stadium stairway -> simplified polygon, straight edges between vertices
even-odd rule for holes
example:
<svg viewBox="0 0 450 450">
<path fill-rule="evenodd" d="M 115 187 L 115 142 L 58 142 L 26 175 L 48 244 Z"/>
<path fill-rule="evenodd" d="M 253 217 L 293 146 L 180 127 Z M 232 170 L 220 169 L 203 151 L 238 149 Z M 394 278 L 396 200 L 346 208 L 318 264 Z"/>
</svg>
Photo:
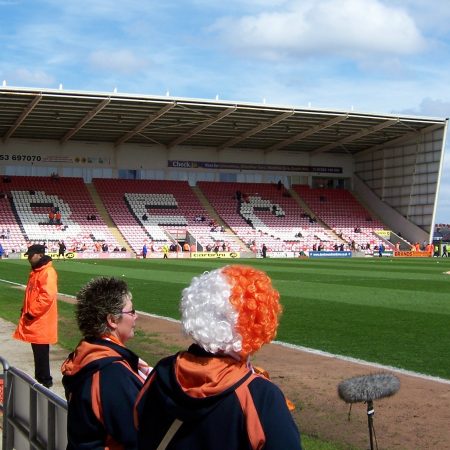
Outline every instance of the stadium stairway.
<svg viewBox="0 0 450 450">
<path fill-rule="evenodd" d="M 337 235 L 327 224 L 320 220 L 305 201 L 301 198 L 295 190 L 289 188 L 289 192 L 292 198 L 303 208 L 305 212 L 315 219 L 317 223 L 327 230 L 335 237 L 336 241 L 343 242 L 341 243 L 346 243 L 346 241 Z"/>
<path fill-rule="evenodd" d="M 217 213 L 210 203 L 201 190 L 198 186 L 191 186 L 192 190 L 197 197 L 199 201 L 204 208 L 212 219 L 216 220 L 217 224 L 223 227 L 227 236 L 237 244 L 239 245 L 242 251 L 246 251 L 247 247 L 245 243 L 235 234 L 233 232 Z"/>
<path fill-rule="evenodd" d="M 127 252 L 135 253 L 133 251 L 123 237 L 116 227 L 108 213 L 95 187 L 92 183 L 86 183 L 87 189 L 98 211 L 109 230 L 114 237 L 121 246 L 126 248 Z"/>
</svg>

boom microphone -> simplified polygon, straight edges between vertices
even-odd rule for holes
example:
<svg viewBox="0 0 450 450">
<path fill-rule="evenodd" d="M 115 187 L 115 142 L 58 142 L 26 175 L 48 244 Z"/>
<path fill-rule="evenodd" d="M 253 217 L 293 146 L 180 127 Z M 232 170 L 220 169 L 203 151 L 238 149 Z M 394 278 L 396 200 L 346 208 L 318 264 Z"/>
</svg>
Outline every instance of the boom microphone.
<svg viewBox="0 0 450 450">
<path fill-rule="evenodd" d="M 338 394 L 341 399 L 347 403 L 367 402 L 394 395 L 400 389 L 400 381 L 396 376 L 389 373 L 375 373 L 368 375 L 355 377 L 342 381 L 338 386 Z"/>
</svg>

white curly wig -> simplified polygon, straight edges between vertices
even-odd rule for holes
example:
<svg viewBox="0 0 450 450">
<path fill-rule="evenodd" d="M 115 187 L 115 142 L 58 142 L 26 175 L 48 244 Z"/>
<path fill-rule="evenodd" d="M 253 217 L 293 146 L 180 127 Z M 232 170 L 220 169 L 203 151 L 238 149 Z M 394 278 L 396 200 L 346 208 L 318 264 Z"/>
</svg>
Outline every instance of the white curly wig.
<svg viewBox="0 0 450 450">
<path fill-rule="evenodd" d="M 235 330 L 238 318 L 238 314 L 229 301 L 231 293 L 231 286 L 226 276 L 222 272 L 222 268 L 194 277 L 189 287 L 183 289 L 180 307 L 182 316 L 182 324 L 185 334 L 192 337 L 195 342 L 207 351 L 211 353 L 223 352 L 228 354 L 239 353 L 242 349 L 242 338 Z"/>
<path fill-rule="evenodd" d="M 182 318 L 182 324 L 185 334 L 192 337 L 194 341 L 209 353 L 223 353 L 240 359 L 253 353 L 266 343 L 270 342 L 276 335 L 281 308 L 278 291 L 274 289 L 269 278 L 266 273 L 249 266 L 229 265 L 193 278 L 190 286 L 183 290 L 180 306 Z"/>
</svg>

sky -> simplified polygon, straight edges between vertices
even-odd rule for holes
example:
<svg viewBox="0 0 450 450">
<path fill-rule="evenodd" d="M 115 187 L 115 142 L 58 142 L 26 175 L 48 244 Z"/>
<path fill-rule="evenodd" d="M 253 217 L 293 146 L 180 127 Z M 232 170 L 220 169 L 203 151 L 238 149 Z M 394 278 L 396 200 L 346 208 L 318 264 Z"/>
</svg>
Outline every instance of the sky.
<svg viewBox="0 0 450 450">
<path fill-rule="evenodd" d="M 5 79 L 8 86 L 58 88 L 61 83 L 64 89 L 128 93 L 242 101 L 346 110 L 375 113 L 411 114 L 444 118 L 450 116 L 450 0 L 284 0 L 0 0 L 0 82 Z M 436 223 L 450 223 L 450 145 L 446 145 Z"/>
</svg>

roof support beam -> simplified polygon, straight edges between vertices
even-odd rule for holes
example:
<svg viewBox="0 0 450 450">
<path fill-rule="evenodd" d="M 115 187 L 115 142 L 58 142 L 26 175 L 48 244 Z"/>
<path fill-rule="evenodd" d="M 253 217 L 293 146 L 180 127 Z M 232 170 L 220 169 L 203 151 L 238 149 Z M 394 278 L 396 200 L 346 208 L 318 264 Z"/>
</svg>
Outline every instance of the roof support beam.
<svg viewBox="0 0 450 450">
<path fill-rule="evenodd" d="M 295 111 L 292 110 L 284 113 L 268 121 L 264 122 L 252 129 L 246 132 L 241 135 L 235 137 L 219 146 L 217 150 L 219 151 L 232 146 L 258 133 L 263 130 L 268 128 L 288 118 L 295 114 Z"/>
<path fill-rule="evenodd" d="M 237 106 L 233 106 L 235 107 L 228 108 L 224 110 L 216 116 L 212 117 L 201 123 L 193 129 L 171 141 L 167 146 L 169 149 L 175 146 L 180 144 L 196 134 L 197 134 L 213 124 L 219 121 L 235 111 L 237 110 Z"/>
<path fill-rule="evenodd" d="M 345 114 L 334 118 L 320 124 L 316 125 L 311 128 L 306 130 L 291 137 L 269 147 L 263 152 L 267 154 L 271 152 L 276 151 L 289 145 L 293 143 L 301 140 L 322 130 L 332 126 L 345 120 L 349 117 L 349 114 Z"/>
<path fill-rule="evenodd" d="M 445 124 L 441 123 L 437 123 L 424 128 L 418 131 L 413 131 L 405 135 L 386 142 L 382 144 L 378 144 L 374 146 L 365 149 L 354 154 L 357 156 L 363 155 L 367 153 L 371 153 L 375 151 L 380 150 L 384 148 L 389 145 L 389 146 L 402 144 L 412 140 L 413 139 L 421 136 L 425 134 L 445 127 Z"/>
<path fill-rule="evenodd" d="M 132 130 L 128 132 L 120 138 L 114 143 L 114 146 L 117 147 L 133 137 L 135 135 L 139 133 L 148 126 L 148 125 L 157 120 L 177 105 L 176 101 L 169 103 L 162 108 L 156 112 L 150 115 L 149 117 L 139 124 Z"/>
<path fill-rule="evenodd" d="M 15 122 L 6 133 L 3 138 L 3 143 L 7 142 L 11 136 L 23 122 L 33 110 L 37 105 L 43 97 L 42 93 L 37 94 L 34 98 L 29 104 L 22 112 Z"/>
<path fill-rule="evenodd" d="M 312 151 L 312 154 L 316 154 L 325 152 L 338 146 L 347 144 L 368 135 L 386 128 L 396 124 L 401 120 L 399 119 L 392 119 L 383 122 L 379 124 L 362 130 L 358 132 L 340 140 L 330 144 L 323 146 Z"/>
<path fill-rule="evenodd" d="M 110 97 L 105 99 L 93 109 L 87 113 L 85 117 L 80 120 L 76 126 L 68 131 L 60 141 L 61 145 L 65 143 L 74 135 L 87 123 L 108 105 L 111 101 Z"/>
</svg>

